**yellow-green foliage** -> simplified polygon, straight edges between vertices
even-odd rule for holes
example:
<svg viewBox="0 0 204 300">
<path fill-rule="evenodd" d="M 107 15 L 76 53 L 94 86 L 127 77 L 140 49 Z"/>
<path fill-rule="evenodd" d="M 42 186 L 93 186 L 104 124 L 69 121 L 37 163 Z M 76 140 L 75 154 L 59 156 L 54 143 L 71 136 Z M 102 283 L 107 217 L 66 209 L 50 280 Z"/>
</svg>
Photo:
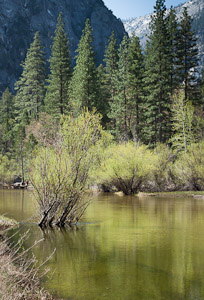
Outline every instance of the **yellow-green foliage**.
<svg viewBox="0 0 204 300">
<path fill-rule="evenodd" d="M 60 132 L 60 135 L 63 141 L 63 146 L 66 151 L 73 157 L 77 160 L 82 156 L 83 158 L 88 157 L 91 155 L 93 159 L 99 158 L 104 148 L 109 145 L 112 140 L 112 136 L 108 133 L 104 131 L 101 125 L 101 115 L 96 113 L 94 110 L 91 114 L 88 110 L 84 110 L 78 118 L 75 118 L 71 116 L 65 117 L 61 120 L 62 124 Z"/>
<path fill-rule="evenodd" d="M 84 111 L 78 118 L 68 117 L 62 117 L 60 130 L 56 138 L 56 143 L 49 147 L 42 147 L 37 150 L 35 154 L 35 158 L 32 163 L 33 167 L 30 174 L 32 183 L 33 183 L 36 197 L 40 205 L 40 209 L 44 217 L 42 226 L 46 226 L 54 221 L 61 223 L 57 225 L 63 226 L 66 218 L 71 223 L 78 220 L 86 206 L 83 202 L 83 195 L 87 187 L 90 170 L 93 165 L 99 158 L 100 149 L 104 147 L 108 143 L 110 139 L 109 135 L 104 132 L 100 124 L 101 116 L 93 112 Z"/>
<path fill-rule="evenodd" d="M 157 144 L 157 145 L 154 150 L 154 152 L 157 157 L 157 162 L 155 167 L 153 171 L 153 176 L 156 187 L 158 191 L 160 191 L 165 190 L 171 179 L 173 162 L 174 158 L 174 154 L 173 154 L 171 149 L 164 144 Z"/>
<path fill-rule="evenodd" d="M 136 193 L 144 182 L 151 176 L 157 161 L 157 157 L 145 146 L 134 145 L 134 143 L 128 142 L 128 143 L 119 145 L 115 144 L 108 147 L 104 154 L 104 161 L 102 161 L 101 165 L 97 173 L 98 182 L 102 184 L 111 184 L 115 186 L 118 190 L 122 190 L 126 194 L 131 194 Z"/>
<path fill-rule="evenodd" d="M 192 144 L 191 146 L 187 147 L 187 153 L 183 152 L 177 160 L 175 164 L 175 177 L 176 175 L 178 181 L 189 189 L 192 190 L 202 190 L 204 187 L 204 142 L 200 142 L 202 143 Z"/>
<path fill-rule="evenodd" d="M 177 152 L 184 150 L 186 153 L 187 149 L 187 146 L 193 143 L 194 137 L 192 127 L 193 129 L 194 108 L 191 102 L 185 100 L 185 94 L 183 90 L 180 90 L 176 91 L 173 97 L 172 114 L 172 125 L 173 133 L 174 133 L 171 139 L 172 147 L 176 153 Z"/>
<path fill-rule="evenodd" d="M 9 183 L 13 180 L 15 173 L 16 168 L 16 164 L 14 160 L 9 160 L 7 156 L 0 154 L 0 184 Z"/>
<path fill-rule="evenodd" d="M 60 148 L 54 149 L 50 147 L 45 148 L 40 146 L 35 152 L 35 158 L 32 162 L 33 167 L 30 175 L 32 182 L 34 185 L 34 191 L 37 197 L 39 197 L 41 204 L 46 205 L 51 201 L 57 197 L 58 198 L 62 197 L 66 193 L 66 189 L 69 187 L 72 177 L 71 161 L 68 154 Z"/>
</svg>

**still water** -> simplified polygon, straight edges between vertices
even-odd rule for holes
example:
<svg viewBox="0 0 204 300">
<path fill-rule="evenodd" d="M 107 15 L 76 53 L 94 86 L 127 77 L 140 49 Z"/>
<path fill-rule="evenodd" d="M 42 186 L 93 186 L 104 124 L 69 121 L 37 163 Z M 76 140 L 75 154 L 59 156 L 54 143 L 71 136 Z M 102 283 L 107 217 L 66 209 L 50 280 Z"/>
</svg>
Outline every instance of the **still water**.
<svg viewBox="0 0 204 300">
<path fill-rule="evenodd" d="M 105 194 L 95 195 L 92 202 L 77 229 L 63 231 L 55 230 L 43 232 L 29 219 L 34 211 L 34 206 L 30 192 L 10 190 L 12 191 L 0 191 L 0 214 L 5 213 L 19 221 L 28 220 L 29 225 L 22 225 L 20 230 L 25 231 L 29 226 L 31 237 L 25 242 L 27 247 L 44 236 L 45 240 L 33 251 L 40 262 L 44 261 L 56 247 L 56 252 L 47 264 L 50 268 L 49 276 L 43 284 L 48 289 L 55 295 L 64 299 L 79 300 L 97 300 L 101 299 L 120 300 L 204 300 L 204 200 L 197 200 L 189 198 L 155 198 L 120 197 L 116 195 Z"/>
</svg>

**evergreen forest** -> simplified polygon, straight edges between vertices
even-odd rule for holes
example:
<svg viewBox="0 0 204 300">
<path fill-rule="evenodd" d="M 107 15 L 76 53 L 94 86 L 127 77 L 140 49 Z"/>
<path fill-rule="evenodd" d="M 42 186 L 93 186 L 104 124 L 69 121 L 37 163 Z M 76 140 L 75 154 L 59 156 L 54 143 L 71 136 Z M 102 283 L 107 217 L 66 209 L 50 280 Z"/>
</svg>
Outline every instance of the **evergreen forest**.
<svg viewBox="0 0 204 300">
<path fill-rule="evenodd" d="M 126 194 L 134 194 L 140 191 L 203 190 L 204 183 L 204 72 L 200 73 L 197 55 L 196 39 L 192 26 L 192 20 L 188 13 L 187 8 L 183 10 L 182 18 L 178 20 L 173 7 L 166 16 L 165 0 L 157 0 L 150 26 L 151 33 L 143 50 L 137 36 L 125 36 L 119 45 L 113 32 L 106 47 L 103 64 L 96 67 L 91 24 L 87 18 L 73 63 L 70 55 L 69 42 L 64 29 L 63 17 L 60 13 L 52 41 L 50 61 L 44 59 L 44 52 L 39 33 L 35 33 L 33 41 L 22 64 L 22 73 L 15 85 L 15 94 L 7 88 L 2 95 L 0 111 L 0 182 L 4 185 L 10 184 L 19 175 L 23 182 L 28 179 L 35 186 L 40 201 L 39 190 L 45 192 L 45 185 L 50 186 L 49 197 L 61 193 L 60 187 L 71 186 L 68 197 L 80 197 L 87 188 L 96 184 L 106 191 L 122 191 Z M 40 221 L 44 223 L 53 221 L 51 216 Z M 57 221 L 63 223 L 67 216 L 61 215 Z M 86 203 L 79 210 L 77 218 L 81 216 Z M 40 203 L 44 209 L 46 204 Z M 74 220 L 71 215 L 70 223 Z M 69 173 L 69 179 L 65 180 Z"/>
</svg>

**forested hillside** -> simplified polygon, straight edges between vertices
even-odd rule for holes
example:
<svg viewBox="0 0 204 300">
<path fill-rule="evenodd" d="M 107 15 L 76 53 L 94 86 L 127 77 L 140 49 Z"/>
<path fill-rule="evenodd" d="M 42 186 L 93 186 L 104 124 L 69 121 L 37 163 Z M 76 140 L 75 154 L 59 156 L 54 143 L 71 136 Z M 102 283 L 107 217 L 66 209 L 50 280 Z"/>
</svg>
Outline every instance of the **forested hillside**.
<svg viewBox="0 0 204 300">
<path fill-rule="evenodd" d="M 71 58 L 70 43 L 66 33 L 63 16 L 60 12 L 52 42 L 50 60 L 46 59 L 40 33 L 36 32 L 22 64 L 23 71 L 15 84 L 15 95 L 7 87 L 2 96 L 0 114 L 1 181 L 11 182 L 14 174 L 20 175 L 23 181 L 28 177 L 32 178 L 30 167 L 33 159 L 39 156 L 39 161 L 45 163 L 45 173 L 39 168 L 42 177 L 49 172 L 50 159 L 56 162 L 59 155 L 66 158 L 66 166 L 61 165 L 51 175 L 51 180 L 61 180 L 61 168 L 68 173 L 70 163 L 75 176 L 70 184 L 71 190 L 76 183 L 81 191 L 85 191 L 85 187 L 79 184 L 100 183 L 108 189 L 112 185 L 128 194 L 137 192 L 141 188 L 148 188 L 147 179 L 150 175 L 153 189 L 179 189 L 184 188 L 203 189 L 202 180 L 204 173 L 199 167 L 204 165 L 195 160 L 197 155 L 202 163 L 203 154 L 204 108 L 204 80 L 198 76 L 199 61 L 196 36 L 192 29 L 192 19 L 189 15 L 187 8 L 183 9 L 181 17 L 178 21 L 174 8 L 166 15 L 165 0 L 157 0 L 151 20 L 149 39 L 145 49 L 142 49 L 139 38 L 133 34 L 130 38 L 125 33 L 122 42 L 118 45 L 114 31 L 110 35 L 102 63 L 97 67 L 93 31 L 90 20 L 86 20 L 77 48 L 75 57 L 76 63 L 73 69 Z M 85 158 L 92 157 L 93 169 L 87 166 Z M 92 136 L 96 138 L 96 145 L 91 146 Z M 181 164 L 184 158 L 188 161 L 187 165 Z M 49 75 L 45 70 L 49 64 Z M 189 166 L 193 167 L 193 172 L 189 172 Z M 122 158 L 114 160 L 114 155 Z M 164 178 L 159 178 L 161 172 Z"/>
<path fill-rule="evenodd" d="M 19 77 L 22 71 L 20 64 L 25 58 L 26 53 L 36 31 L 40 32 L 42 43 L 45 47 L 46 58 L 48 59 L 50 55 L 50 46 L 52 42 L 52 38 L 56 25 L 59 12 L 62 12 L 65 24 L 65 30 L 70 42 L 70 48 L 72 60 L 74 59 L 75 53 L 86 19 L 89 18 L 93 29 L 94 41 L 94 48 L 96 52 L 96 56 L 97 64 L 101 63 L 103 58 L 104 50 L 111 32 L 114 30 L 118 42 L 122 42 L 121 41 L 125 32 L 122 22 L 113 15 L 111 11 L 106 8 L 102 0 L 65 0 L 34 0 L 30 1 L 26 0 L 9 0 L 5 1 L 0 1 L 0 53 L 0 93 L 8 86 L 13 89 L 14 83 Z"/>
</svg>

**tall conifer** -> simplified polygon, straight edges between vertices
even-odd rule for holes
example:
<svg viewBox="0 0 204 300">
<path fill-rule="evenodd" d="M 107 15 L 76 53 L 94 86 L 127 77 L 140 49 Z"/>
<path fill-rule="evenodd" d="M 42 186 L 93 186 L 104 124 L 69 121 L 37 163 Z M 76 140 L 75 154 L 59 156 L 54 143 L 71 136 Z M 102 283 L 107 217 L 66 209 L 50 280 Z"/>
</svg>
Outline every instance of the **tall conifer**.
<svg viewBox="0 0 204 300">
<path fill-rule="evenodd" d="M 172 6 L 169 13 L 167 17 L 167 22 L 168 46 L 168 58 L 167 56 L 169 63 L 169 80 L 170 92 L 172 96 L 174 92 L 174 91 L 178 86 L 179 85 L 178 78 L 178 71 L 177 67 L 178 53 L 177 49 L 178 43 L 178 24 L 176 15 L 175 10 Z"/>
<path fill-rule="evenodd" d="M 58 117 L 63 114 L 66 110 L 68 106 L 68 84 L 71 78 L 72 71 L 71 66 L 71 60 L 69 50 L 69 42 L 66 35 L 64 28 L 64 23 L 62 18 L 62 14 L 60 12 L 58 19 L 58 21 L 53 39 L 53 43 L 51 48 L 52 50 L 51 56 L 49 61 L 50 63 L 50 74 L 48 79 L 48 83 L 46 95 L 45 100 L 45 107 L 47 112 L 52 115 Z"/>
<path fill-rule="evenodd" d="M 109 42 L 109 43 L 105 51 L 104 61 L 105 63 L 106 83 L 107 88 L 109 95 L 109 102 L 113 101 L 115 94 L 115 90 L 114 77 L 118 67 L 118 58 L 119 60 L 118 53 L 118 49 L 117 42 L 113 31 L 110 37 Z"/>
<path fill-rule="evenodd" d="M 194 33 L 192 30 L 192 20 L 190 16 L 188 15 L 187 8 L 185 7 L 183 12 L 183 16 L 180 23 L 179 37 L 178 46 L 178 56 L 179 54 L 178 63 L 179 77 L 180 83 L 184 85 L 185 99 L 186 100 L 191 98 L 191 100 L 193 99 L 192 94 L 194 90 L 196 77 L 195 76 L 197 70 L 196 69 L 198 65 L 198 62 L 197 57 L 198 51 L 196 45 L 196 41 L 197 41 Z"/>
<path fill-rule="evenodd" d="M 23 70 L 22 74 L 20 78 L 16 83 L 15 87 L 16 91 L 15 104 L 17 112 L 17 116 L 20 120 L 25 117 L 29 120 L 32 118 L 37 119 L 39 118 L 39 114 L 42 106 L 45 92 L 45 76 L 46 78 L 45 70 L 45 66 L 44 53 L 43 48 L 41 44 L 38 32 L 35 32 L 34 40 L 27 52 L 27 54 L 24 63 L 22 64 Z"/>
<path fill-rule="evenodd" d="M 130 108 L 132 115 L 131 114 L 130 126 L 133 138 L 137 141 L 141 139 L 141 131 L 143 116 L 142 104 L 144 93 L 143 79 L 144 75 L 144 59 L 140 43 L 139 38 L 133 35 L 130 39 L 128 50 L 128 60 L 127 64 L 128 70 L 128 84 L 130 103 Z"/>
<path fill-rule="evenodd" d="M 101 113 L 103 117 L 102 118 L 103 125 L 107 127 L 107 125 L 109 121 L 109 119 L 107 115 L 110 109 L 109 102 L 108 103 L 109 95 L 109 90 L 106 83 L 106 74 L 104 66 L 101 63 L 97 69 L 98 90 L 98 100 L 96 105 L 98 112 L 100 112 Z"/>
<path fill-rule="evenodd" d="M 199 101 L 202 106 L 202 111 L 204 111 L 204 67 L 201 72 L 201 75 L 198 82 L 199 94 Z"/>
<path fill-rule="evenodd" d="M 145 85 L 146 99 L 144 108 L 145 114 L 145 122 L 144 131 L 146 143 L 150 143 L 152 145 L 158 142 L 165 142 L 169 137 L 169 123 L 170 119 L 169 80 L 168 42 L 165 1 L 163 0 L 157 0 L 154 9 L 154 14 L 150 25 L 151 33 L 146 49 L 145 73 L 145 77 L 144 81 Z"/>
<path fill-rule="evenodd" d="M 117 73 L 115 73 L 114 78 L 114 90 L 115 90 L 114 94 L 113 99 L 110 103 L 110 111 L 109 116 L 114 122 L 114 132 L 118 140 L 127 141 L 130 135 L 130 116 L 131 112 L 128 91 L 128 52 L 129 40 L 127 36 L 124 36 L 123 40 L 120 45 L 119 52 L 119 56 Z"/>
<path fill-rule="evenodd" d="M 0 112 L 1 136 L 0 140 L 1 140 L 0 144 L 2 149 L 3 154 L 9 152 L 11 152 L 13 144 L 14 137 L 13 136 L 14 116 L 14 106 L 13 108 L 14 97 L 8 88 L 7 88 L 2 95 L 1 101 Z"/>
<path fill-rule="evenodd" d="M 84 30 L 83 30 L 81 38 L 78 46 L 76 58 L 76 65 L 74 69 L 73 76 L 70 85 L 70 97 L 72 108 L 75 114 L 79 114 L 84 106 L 90 110 L 97 106 L 98 96 L 98 90 L 97 75 L 95 61 L 95 54 L 92 45 L 93 41 L 92 30 L 89 19 L 87 19 Z"/>
</svg>

